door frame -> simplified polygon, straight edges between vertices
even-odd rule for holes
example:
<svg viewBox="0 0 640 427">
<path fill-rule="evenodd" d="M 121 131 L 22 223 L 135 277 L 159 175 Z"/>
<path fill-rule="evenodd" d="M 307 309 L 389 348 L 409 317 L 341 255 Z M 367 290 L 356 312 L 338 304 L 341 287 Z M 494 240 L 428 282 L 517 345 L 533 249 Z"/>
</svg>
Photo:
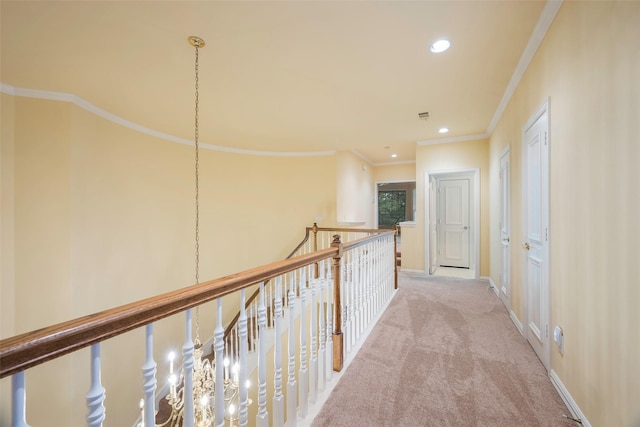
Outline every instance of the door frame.
<svg viewBox="0 0 640 427">
<path fill-rule="evenodd" d="M 548 97 L 523 126 L 521 138 L 522 142 L 522 221 L 521 225 L 522 239 L 522 244 L 526 243 L 528 238 L 527 233 L 528 216 L 527 211 L 528 193 L 527 170 L 527 141 L 525 137 L 526 131 L 538 121 L 545 113 L 547 117 L 545 133 L 546 137 L 546 150 L 544 151 L 546 166 L 541 173 L 543 174 L 542 196 L 543 202 L 542 213 L 545 229 L 545 245 L 543 245 L 544 267 L 542 271 L 542 277 L 545 288 L 541 289 L 542 295 L 541 301 L 542 307 L 542 315 L 546 330 L 542 332 L 547 340 L 547 344 L 541 361 L 546 370 L 550 370 L 551 351 L 550 328 L 550 318 L 551 304 L 550 293 L 551 289 L 550 278 L 550 245 L 551 239 L 549 215 L 550 209 L 550 126 L 549 99 Z M 529 341 L 529 294 L 527 260 L 527 251 L 521 248 L 522 258 L 523 302 L 523 336 Z"/>
<path fill-rule="evenodd" d="M 495 289 L 503 303 L 511 311 L 511 292 L 511 238 L 512 232 L 511 227 L 512 223 L 511 218 L 511 158 L 510 145 L 507 145 L 500 154 L 499 159 L 499 173 L 502 174 L 502 168 L 503 158 L 506 162 L 507 177 L 505 179 L 503 187 L 503 178 L 500 174 L 499 180 L 500 184 L 500 221 L 499 225 L 500 253 L 501 261 L 499 289 Z M 503 216 L 505 216 L 507 221 L 506 230 L 508 251 L 506 257 L 503 241 L 503 235 L 502 231 L 503 227 L 502 221 L 504 220 Z M 508 277 L 504 278 L 506 270 Z M 503 202 L 506 202 L 506 206 L 503 206 Z"/>
<path fill-rule="evenodd" d="M 470 235 L 470 267 L 474 272 L 476 280 L 480 277 L 479 251 L 480 245 L 480 168 L 469 168 L 467 169 L 435 170 L 425 172 L 424 181 L 425 217 L 424 227 L 425 237 L 424 243 L 425 249 L 425 276 L 431 275 L 437 266 L 431 264 L 430 243 L 431 243 L 430 216 L 430 211 L 431 205 L 437 206 L 437 202 L 431 199 L 431 181 L 446 178 L 457 178 L 463 175 L 469 176 L 471 180 L 470 185 L 473 195 L 470 201 L 472 212 L 470 216 L 470 225 L 472 228 Z M 435 234 L 437 239 L 437 231 Z"/>
</svg>

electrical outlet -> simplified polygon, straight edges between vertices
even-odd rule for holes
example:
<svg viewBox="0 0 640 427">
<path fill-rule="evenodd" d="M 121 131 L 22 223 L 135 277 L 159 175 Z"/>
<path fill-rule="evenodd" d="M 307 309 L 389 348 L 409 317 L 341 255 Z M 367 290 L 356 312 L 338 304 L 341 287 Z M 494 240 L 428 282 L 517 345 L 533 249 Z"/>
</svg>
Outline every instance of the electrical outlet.
<svg viewBox="0 0 640 427">
<path fill-rule="evenodd" d="M 564 352 L 564 348 L 563 331 L 561 327 L 560 326 L 556 326 L 553 331 L 554 341 L 557 345 L 560 353 L 563 354 Z"/>
</svg>

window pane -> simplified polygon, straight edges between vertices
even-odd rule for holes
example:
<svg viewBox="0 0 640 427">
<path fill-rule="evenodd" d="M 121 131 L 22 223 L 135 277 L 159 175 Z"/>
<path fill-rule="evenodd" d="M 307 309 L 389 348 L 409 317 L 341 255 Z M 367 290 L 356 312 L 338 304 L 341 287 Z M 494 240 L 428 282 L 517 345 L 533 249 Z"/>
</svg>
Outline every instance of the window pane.
<svg viewBox="0 0 640 427">
<path fill-rule="evenodd" d="M 379 227 L 392 226 L 398 223 L 406 220 L 406 190 L 380 190 L 378 193 L 378 223 Z"/>
</svg>

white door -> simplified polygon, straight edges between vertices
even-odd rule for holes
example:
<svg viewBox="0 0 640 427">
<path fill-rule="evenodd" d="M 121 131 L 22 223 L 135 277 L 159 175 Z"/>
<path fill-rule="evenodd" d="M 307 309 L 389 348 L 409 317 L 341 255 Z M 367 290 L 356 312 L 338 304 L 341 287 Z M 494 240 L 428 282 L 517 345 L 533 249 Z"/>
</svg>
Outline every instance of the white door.
<svg viewBox="0 0 640 427">
<path fill-rule="evenodd" d="M 438 189 L 439 201 L 438 206 L 439 210 L 438 223 L 439 230 L 438 253 L 438 261 L 440 266 L 469 268 L 469 238 L 470 234 L 469 225 L 469 179 L 440 179 Z"/>
<path fill-rule="evenodd" d="M 500 291 L 500 297 L 507 308 L 510 308 L 510 250 L 510 156 L 509 149 L 507 149 L 500 158 L 500 170 L 499 174 L 500 182 L 500 222 L 501 254 Z"/>
<path fill-rule="evenodd" d="M 528 340 L 547 370 L 549 369 L 549 310 L 548 203 L 548 111 L 545 104 L 532 118 L 525 128 L 523 144 L 524 167 L 523 174 L 525 213 L 524 223 L 525 239 L 523 246 L 525 258 L 524 278 L 527 290 L 526 325 L 526 335 Z"/>
</svg>

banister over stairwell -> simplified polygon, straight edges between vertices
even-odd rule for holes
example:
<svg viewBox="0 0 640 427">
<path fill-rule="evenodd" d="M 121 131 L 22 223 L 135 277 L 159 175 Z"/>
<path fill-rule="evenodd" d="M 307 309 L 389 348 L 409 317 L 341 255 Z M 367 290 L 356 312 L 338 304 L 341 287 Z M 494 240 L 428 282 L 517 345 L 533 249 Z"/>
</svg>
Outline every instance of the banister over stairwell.
<svg viewBox="0 0 640 427">
<path fill-rule="evenodd" d="M 221 411 L 222 394 L 216 392 L 215 426 L 225 425 L 225 419 L 247 425 L 248 405 L 253 399 L 259 405 L 255 420 L 256 425 L 295 425 L 295 418 L 305 417 L 334 370 L 343 370 L 345 356 L 374 316 L 390 298 L 397 285 L 395 254 L 395 231 L 336 228 L 321 228 L 313 224 L 291 258 L 173 291 L 6 339 L 0 341 L 0 379 L 14 374 L 14 410 L 23 414 L 14 414 L 14 425 L 29 425 L 24 421 L 25 370 L 92 345 L 92 375 L 94 379 L 89 400 L 89 425 L 101 426 L 105 416 L 105 392 L 99 380 L 100 372 L 99 346 L 101 342 L 146 325 L 145 345 L 146 355 L 142 369 L 140 392 L 145 397 L 142 409 L 145 427 L 155 424 L 156 363 L 153 359 L 153 322 L 191 309 L 213 300 L 217 301 L 218 326 L 214 335 L 215 355 L 212 360 L 222 361 L 223 353 L 234 358 L 239 367 L 238 373 L 242 383 L 259 367 L 257 394 L 252 400 L 248 398 L 248 385 L 239 384 L 236 415 Z M 258 284 L 259 290 L 246 303 L 241 299 L 239 330 L 231 332 L 234 326 L 230 324 L 224 334 L 221 325 L 222 297 L 245 289 Z M 286 359 L 287 384 L 282 386 L 282 366 L 274 370 L 266 365 L 268 347 L 281 342 L 288 342 L 288 350 L 277 353 L 276 366 Z M 267 398 L 267 372 L 277 384 L 278 395 Z M 216 363 L 215 390 L 223 390 L 222 363 Z M 186 352 L 181 370 L 186 374 L 191 372 L 193 361 Z M 258 341 L 260 350 L 256 362 L 249 362 L 248 354 L 257 349 L 254 341 Z M 191 318 L 187 315 L 186 342 L 191 342 Z M 185 426 L 195 425 L 194 416 L 185 414 Z M 275 318 L 279 325 L 277 334 L 270 327 Z M 195 385 L 186 382 L 182 395 Z M 223 388 L 227 387 L 226 367 Z M 309 242 L 310 232 L 314 233 L 313 242 Z M 228 341 L 229 334 L 235 334 L 232 340 Z"/>
<path fill-rule="evenodd" d="M 142 300 L 12 337 L 0 341 L 0 379 L 8 376 L 116 336 L 145 325 L 195 307 L 240 290 L 253 284 L 259 283 L 317 261 L 331 257 L 336 253 L 338 249 L 330 248 L 313 253 L 255 268 Z"/>
</svg>

